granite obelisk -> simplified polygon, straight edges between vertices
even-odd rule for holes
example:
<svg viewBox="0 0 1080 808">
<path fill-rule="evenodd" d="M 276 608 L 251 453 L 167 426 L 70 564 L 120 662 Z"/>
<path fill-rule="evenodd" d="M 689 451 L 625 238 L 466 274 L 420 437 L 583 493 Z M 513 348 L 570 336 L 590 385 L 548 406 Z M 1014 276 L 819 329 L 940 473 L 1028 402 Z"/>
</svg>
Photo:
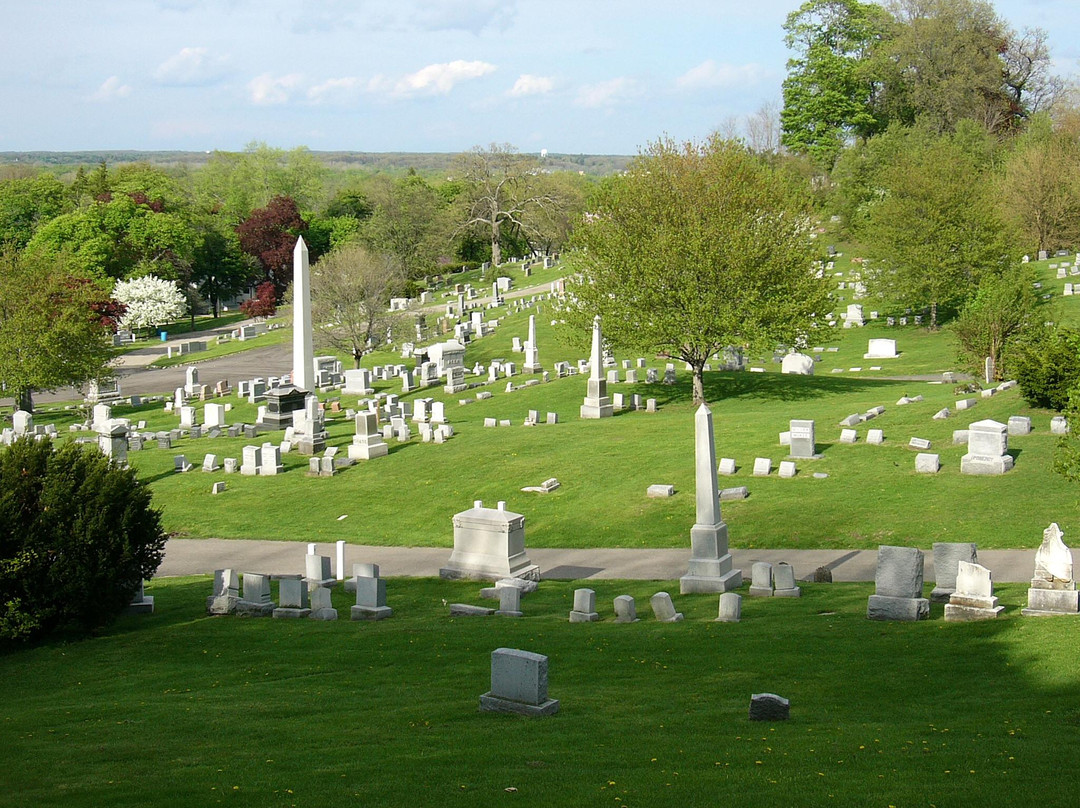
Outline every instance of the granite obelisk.
<svg viewBox="0 0 1080 808">
<path fill-rule="evenodd" d="M 613 416 L 613 406 L 611 400 L 607 395 L 606 387 L 607 383 L 604 377 L 602 339 L 600 317 L 596 315 L 594 319 L 590 365 L 590 377 L 588 381 L 587 394 L 580 409 L 580 418 L 585 419 L 595 419 Z"/>
<path fill-rule="evenodd" d="M 719 498 L 712 414 L 708 407 L 702 403 L 695 415 L 696 511 L 696 521 L 691 530 L 691 554 L 688 573 L 680 579 L 680 593 L 723 592 L 738 588 L 742 582 L 741 570 L 733 569 L 733 561 L 728 549 L 727 525 L 722 520 Z"/>
<path fill-rule="evenodd" d="M 310 392 L 314 392 L 314 360 L 310 289 L 309 253 L 302 237 L 298 237 L 294 250 L 293 303 L 293 354 L 291 382 L 294 387 Z"/>
<path fill-rule="evenodd" d="M 525 359 L 522 370 L 526 373 L 538 373 L 542 371 L 542 367 L 538 360 L 538 352 L 536 340 L 535 315 L 530 315 L 529 322 L 528 339 L 524 346 Z"/>
</svg>

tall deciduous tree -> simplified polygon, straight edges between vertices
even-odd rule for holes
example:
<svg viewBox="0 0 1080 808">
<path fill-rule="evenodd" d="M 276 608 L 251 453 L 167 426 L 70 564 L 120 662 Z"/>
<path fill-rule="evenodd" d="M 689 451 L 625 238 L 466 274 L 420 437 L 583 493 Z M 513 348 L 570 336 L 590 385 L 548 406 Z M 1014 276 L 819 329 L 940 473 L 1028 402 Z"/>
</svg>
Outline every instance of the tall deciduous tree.
<svg viewBox="0 0 1080 808">
<path fill-rule="evenodd" d="M 107 375 L 107 366 L 111 358 L 111 344 L 107 330 L 95 308 L 108 304 L 109 297 L 65 255 L 51 256 L 7 250 L 0 255 L 0 381 L 21 409 L 33 410 L 32 392 L 72 385 L 78 386 Z"/>
<path fill-rule="evenodd" d="M 984 277 L 974 297 L 964 308 L 952 326 L 952 332 L 959 344 L 961 361 L 977 375 L 982 374 L 984 359 L 991 358 L 995 379 L 1002 379 L 1012 375 L 1012 368 L 1007 368 L 1004 359 L 1010 348 L 1030 330 L 1038 325 L 1038 300 L 1033 288 L 1034 274 L 1022 264 L 1001 274 Z"/>
<path fill-rule="evenodd" d="M 176 282 L 149 275 L 126 281 L 117 282 L 113 290 L 113 297 L 127 308 L 120 323 L 127 329 L 153 328 L 176 320 L 183 316 L 187 308 L 187 299 Z"/>
<path fill-rule="evenodd" d="M 258 261 L 267 280 L 273 281 L 280 297 L 292 279 L 292 258 L 297 236 L 307 230 L 307 223 L 301 217 L 295 201 L 288 197 L 280 196 L 272 199 L 265 207 L 254 210 L 249 217 L 239 224 L 236 229 L 242 249 Z"/>
<path fill-rule="evenodd" d="M 413 279 L 432 273 L 440 249 L 446 246 L 448 229 L 444 200 L 422 177 L 411 175 L 401 179 L 381 179 L 371 184 L 370 197 L 374 203 L 374 210 L 361 226 L 360 235 L 365 244 L 374 252 L 390 256 L 397 262 L 403 277 Z"/>
<path fill-rule="evenodd" d="M 780 115 L 783 144 L 794 152 L 808 154 L 822 167 L 829 169 L 849 138 L 868 136 L 882 128 L 875 106 L 876 86 L 865 69 L 866 59 L 888 30 L 890 17 L 879 5 L 851 0 L 809 0 L 789 15 L 784 25 L 786 45 L 797 54 L 787 62 L 788 74 L 783 83 L 784 106 Z"/>
<path fill-rule="evenodd" d="M 492 144 L 486 149 L 478 147 L 458 157 L 456 174 L 460 176 L 463 186 L 459 199 L 462 205 L 458 232 L 471 228 L 490 240 L 493 264 L 497 265 L 502 262 L 502 246 L 507 229 L 519 232 L 527 237 L 537 233 L 537 216 L 542 211 L 557 205 L 558 201 L 540 182 L 540 168 L 536 160 L 518 153 L 515 146 Z"/>
<path fill-rule="evenodd" d="M 396 261 L 389 256 L 374 253 L 359 245 L 349 245 L 324 255 L 314 266 L 311 273 L 311 300 L 316 342 L 350 354 L 359 368 L 362 356 L 379 345 L 394 317 L 388 310 L 389 299 L 394 288 L 404 280 Z"/>
<path fill-rule="evenodd" d="M 959 308 L 970 298 L 985 275 L 1001 274 L 1017 261 L 1015 243 L 1000 216 L 994 199 L 994 186 L 973 153 L 958 138 L 933 136 L 919 130 L 903 134 L 903 146 L 878 176 L 880 197 L 868 205 L 868 214 L 860 233 L 872 262 L 869 269 L 872 288 L 889 299 L 911 306 L 931 306 L 930 328 L 937 328 L 940 307 Z"/>
<path fill-rule="evenodd" d="M 12 179 L 0 182 L 0 244 L 11 244 L 19 248 L 24 247 L 39 227 L 64 211 L 65 186 L 52 175 L 44 174 L 38 176 Z"/>
<path fill-rule="evenodd" d="M 229 298 L 246 290 L 259 275 L 256 260 L 241 250 L 237 234 L 224 228 L 216 218 L 207 216 L 199 224 L 196 244 L 191 265 L 191 281 L 200 295 L 210 302 L 214 318 L 218 316 L 220 300 Z"/>
<path fill-rule="evenodd" d="M 807 197 L 784 175 L 737 144 L 714 137 L 702 144 L 661 141 L 650 145 L 625 172 L 603 186 L 575 232 L 573 242 L 578 249 L 568 255 L 571 268 L 580 273 L 580 280 L 571 285 L 567 324 L 584 334 L 594 315 L 602 315 L 605 338 L 620 348 L 667 355 L 691 364 L 695 403 L 705 400 L 701 374 L 708 358 L 728 345 L 770 350 L 780 343 L 794 344 L 812 324 L 812 315 L 829 308 L 825 282 L 815 276 Z"/>
</svg>

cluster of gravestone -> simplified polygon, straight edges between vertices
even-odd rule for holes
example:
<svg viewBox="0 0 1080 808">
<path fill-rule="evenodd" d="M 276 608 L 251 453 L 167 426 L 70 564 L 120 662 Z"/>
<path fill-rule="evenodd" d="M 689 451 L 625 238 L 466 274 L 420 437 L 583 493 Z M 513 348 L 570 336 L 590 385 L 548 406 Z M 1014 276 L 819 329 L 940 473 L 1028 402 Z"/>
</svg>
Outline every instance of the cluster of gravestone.
<svg viewBox="0 0 1080 808">
<path fill-rule="evenodd" d="M 332 604 L 331 588 L 342 582 L 332 576 L 330 557 L 308 554 L 305 558 L 305 574 L 268 575 L 256 573 L 243 573 L 243 590 L 240 586 L 241 577 L 232 569 L 215 570 L 213 594 L 207 598 L 206 607 L 209 615 L 233 615 L 253 617 L 302 618 L 317 620 L 336 620 L 339 614 Z M 379 566 L 374 564 L 353 564 L 353 577 L 343 582 L 346 591 L 355 593 L 355 603 L 350 610 L 351 620 L 379 620 L 392 616 L 393 612 L 386 604 L 386 583 L 379 575 Z M 276 580 L 278 584 L 278 602 L 272 601 L 271 582 Z"/>
<path fill-rule="evenodd" d="M 923 594 L 924 554 L 914 547 L 879 546 L 875 580 L 875 594 L 868 599 L 867 617 L 871 619 L 913 621 L 928 618 L 930 601 L 945 603 L 945 621 L 970 621 L 996 618 L 1003 610 L 993 593 L 992 572 L 978 563 L 976 545 L 972 543 L 935 543 L 933 547 L 936 584 L 928 600 Z M 1044 531 L 1042 543 L 1036 553 L 1035 570 L 1028 593 L 1028 607 L 1020 611 L 1024 616 L 1073 615 L 1080 614 L 1080 604 L 1074 578 L 1071 552 L 1062 540 L 1062 532 L 1055 522 Z"/>
</svg>

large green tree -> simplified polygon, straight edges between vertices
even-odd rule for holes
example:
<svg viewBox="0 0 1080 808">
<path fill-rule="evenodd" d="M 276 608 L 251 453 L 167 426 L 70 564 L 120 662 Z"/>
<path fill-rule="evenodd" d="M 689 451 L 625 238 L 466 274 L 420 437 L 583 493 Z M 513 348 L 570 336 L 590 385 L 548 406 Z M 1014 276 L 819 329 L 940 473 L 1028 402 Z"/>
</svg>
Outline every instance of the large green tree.
<svg viewBox="0 0 1080 808">
<path fill-rule="evenodd" d="M 1033 287 L 1035 275 L 1027 266 L 1021 264 L 999 275 L 989 275 L 983 278 L 975 295 L 962 310 L 952 326 L 952 332 L 959 344 L 959 359 L 977 376 L 983 373 L 985 358 L 991 359 L 995 379 L 999 380 L 1013 375 L 1013 370 L 1004 360 L 1010 349 L 1030 331 L 1039 326 L 1038 299 Z"/>
<path fill-rule="evenodd" d="M 32 392 L 71 385 L 78 386 L 107 375 L 107 367 L 112 355 L 109 334 L 97 310 L 108 302 L 108 296 L 64 254 L 53 256 L 9 250 L 0 254 L 0 381 L 19 407 L 27 411 L 33 410 Z"/>
<path fill-rule="evenodd" d="M 868 273 L 874 290 L 888 299 L 913 307 L 930 306 L 930 328 L 937 328 L 940 308 L 958 309 L 974 294 L 983 276 L 1000 274 L 1017 261 L 1015 241 L 1001 218 L 995 197 L 995 187 L 977 152 L 960 136 L 935 136 L 919 129 L 897 134 L 904 144 L 877 176 L 878 191 L 876 200 L 869 203 L 859 234 L 872 261 Z"/>
<path fill-rule="evenodd" d="M 743 145 L 715 137 L 701 144 L 664 140 L 651 144 L 623 174 L 603 184 L 576 230 L 568 260 L 580 279 L 569 286 L 568 326 L 584 334 L 596 314 L 602 316 L 605 339 L 621 349 L 655 353 L 688 362 L 693 370 L 694 401 L 704 401 L 702 370 L 710 357 L 729 345 L 755 350 L 771 350 L 779 344 L 795 344 L 812 326 L 814 314 L 829 309 L 826 283 L 815 275 L 808 201 L 805 194 L 788 176 L 749 152 Z"/>
<path fill-rule="evenodd" d="M 11 179 L 0 182 L 0 244 L 10 244 L 20 248 L 25 246 L 38 228 L 63 212 L 65 205 L 65 186 L 49 173 L 32 177 Z"/>
<path fill-rule="evenodd" d="M 788 74 L 783 83 L 784 105 L 780 115 L 783 145 L 795 152 L 809 155 L 824 168 L 830 168 L 849 139 L 855 137 L 866 138 L 882 128 L 875 107 L 876 87 L 865 68 L 870 52 L 881 40 L 888 29 L 890 17 L 879 5 L 853 0 L 809 0 L 788 16 L 784 25 L 785 43 L 795 54 L 787 63 Z"/>
<path fill-rule="evenodd" d="M 449 226 L 445 201 L 438 191 L 420 176 L 410 175 L 399 179 L 379 178 L 370 184 L 370 198 L 374 204 L 373 212 L 362 223 L 358 234 L 371 251 L 392 257 L 406 279 L 415 279 L 434 272 L 437 257 L 447 248 Z"/>
</svg>

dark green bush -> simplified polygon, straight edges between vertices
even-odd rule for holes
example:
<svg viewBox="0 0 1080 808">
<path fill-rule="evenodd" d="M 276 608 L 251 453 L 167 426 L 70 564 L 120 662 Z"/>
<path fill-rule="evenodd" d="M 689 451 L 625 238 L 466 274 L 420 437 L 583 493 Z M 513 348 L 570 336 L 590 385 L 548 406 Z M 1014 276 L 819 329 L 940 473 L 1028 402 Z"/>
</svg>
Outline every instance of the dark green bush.
<svg viewBox="0 0 1080 808">
<path fill-rule="evenodd" d="M 1032 406 L 1047 408 L 1060 412 L 1066 409 L 1069 399 L 1069 390 L 1080 381 L 1080 333 L 1066 328 L 1041 328 L 1010 350 L 1007 365 L 1015 370 L 1016 378 L 1024 399 Z"/>
<path fill-rule="evenodd" d="M 152 577 L 162 559 L 166 537 L 161 527 L 159 512 L 151 507 L 151 491 L 136 479 L 134 470 L 119 468 L 96 449 L 67 444 L 55 450 L 50 441 L 22 438 L 0 453 L 0 643 L 37 638 L 61 628 L 84 633 L 113 620 L 131 600 L 142 580 Z"/>
</svg>

